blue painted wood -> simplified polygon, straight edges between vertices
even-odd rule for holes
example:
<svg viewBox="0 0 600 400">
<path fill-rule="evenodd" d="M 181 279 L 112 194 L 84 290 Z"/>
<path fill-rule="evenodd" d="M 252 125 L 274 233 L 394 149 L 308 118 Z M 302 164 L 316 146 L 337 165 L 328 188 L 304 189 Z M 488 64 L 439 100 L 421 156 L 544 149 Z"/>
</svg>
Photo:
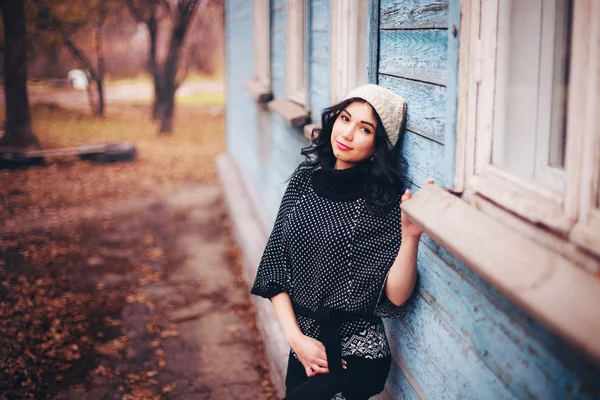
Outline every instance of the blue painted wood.
<svg viewBox="0 0 600 400">
<path fill-rule="evenodd" d="M 400 153 L 399 168 L 404 177 L 410 182 L 418 186 L 422 186 L 430 176 L 436 181 L 441 181 L 443 174 L 443 166 L 444 146 L 423 137 L 413 132 L 407 130 L 403 135 L 400 142 Z"/>
<path fill-rule="evenodd" d="M 600 366 L 584 358 L 567 345 L 563 340 L 550 332 L 534 320 L 461 262 L 457 261 L 445 248 L 438 246 L 436 250 L 437 255 L 446 263 L 448 269 L 456 272 L 465 283 L 478 289 L 486 299 L 499 309 L 501 314 L 507 317 L 510 322 L 498 320 L 496 316 L 492 322 L 502 327 L 505 332 L 515 343 L 519 345 L 522 352 L 531 358 L 530 362 L 543 366 L 546 370 L 545 375 L 550 376 L 555 382 L 566 381 L 562 383 L 564 390 L 569 393 L 579 394 L 585 398 L 600 398 L 600 382 L 597 378 L 600 374 Z"/>
<path fill-rule="evenodd" d="M 313 19 L 312 28 L 312 32 L 328 32 L 330 24 L 329 11 L 329 0 L 312 0 L 311 4 L 312 8 L 312 21 Z"/>
<path fill-rule="evenodd" d="M 544 339 L 536 335 L 532 330 L 532 321 L 518 316 L 521 312 L 511 304 L 508 308 L 504 297 L 497 298 L 501 303 L 496 303 L 488 296 L 487 285 L 472 284 L 472 280 L 467 278 L 465 269 L 453 269 L 440 258 L 425 247 L 421 252 L 436 262 L 427 263 L 427 270 L 422 272 L 422 291 L 436 300 L 435 304 L 443 308 L 446 315 L 452 317 L 451 325 L 458 331 L 462 332 L 464 338 L 475 347 L 483 360 L 490 369 L 498 371 L 498 375 L 518 398 L 562 398 L 566 399 L 585 398 L 590 399 L 600 395 L 600 382 L 596 379 L 595 385 L 589 385 L 594 376 L 598 377 L 600 370 L 584 363 L 564 363 L 557 356 L 556 345 L 553 350 L 547 346 L 552 342 L 561 343 L 562 351 L 572 354 L 561 341 Z"/>
<path fill-rule="evenodd" d="M 310 85 L 311 81 L 311 67 L 313 41 L 312 28 L 312 5 L 309 0 L 304 3 L 305 21 L 305 32 L 304 55 L 304 76 L 305 98 L 304 109 L 310 111 L 311 107 Z"/>
<path fill-rule="evenodd" d="M 329 93 L 324 94 L 313 91 L 311 93 L 312 104 L 311 111 L 311 116 L 312 122 L 317 124 L 321 123 L 321 116 L 323 109 L 329 106 Z"/>
<path fill-rule="evenodd" d="M 381 397 L 385 399 L 419 400 L 419 396 L 415 392 L 415 391 L 394 359 L 392 363 L 388 380 L 386 383 L 386 388 L 385 392 Z"/>
<path fill-rule="evenodd" d="M 314 104 L 313 110 L 322 110 L 322 108 L 329 106 L 330 86 L 330 74 L 329 65 L 317 64 L 313 63 L 311 66 L 312 70 L 311 79 L 311 93 L 316 97 L 321 98 L 316 100 L 318 104 Z"/>
<path fill-rule="evenodd" d="M 444 134 L 444 143 L 446 144 L 444 162 L 444 168 L 445 172 L 443 181 L 439 182 L 442 186 L 449 188 L 453 188 L 454 184 L 456 144 L 456 130 L 458 90 L 458 62 L 460 23 L 460 0 L 450 0 L 449 9 L 449 24 L 450 28 L 447 34 L 448 42 L 447 87 L 446 94 L 446 128 Z"/>
<path fill-rule="evenodd" d="M 271 36 L 271 87 L 275 98 L 285 98 L 285 62 L 286 54 L 285 43 L 286 39 L 285 18 L 285 2 L 282 0 L 273 0 L 272 5 L 272 12 L 271 19 L 272 23 Z"/>
<path fill-rule="evenodd" d="M 368 11 L 369 9 L 367 33 L 368 31 L 367 44 L 367 57 L 368 57 L 366 65 L 367 69 L 367 83 L 378 84 L 379 39 L 380 11 L 380 0 L 369 0 Z"/>
<path fill-rule="evenodd" d="M 447 35 L 445 30 L 428 29 L 429 30 L 388 31 L 380 30 L 379 73 L 443 85 L 446 85 L 447 53 Z"/>
<path fill-rule="evenodd" d="M 271 0 L 271 7 L 273 12 L 282 11 L 285 9 L 285 1 L 287 0 Z"/>
<path fill-rule="evenodd" d="M 311 36 L 312 46 L 312 62 L 316 64 L 320 64 L 329 67 L 330 52 L 329 48 L 330 44 L 330 37 L 328 32 L 313 31 Z"/>
<path fill-rule="evenodd" d="M 285 36 L 282 34 L 277 34 L 273 33 L 271 39 L 271 75 L 272 79 L 279 79 L 283 80 L 285 73 L 285 54 L 282 55 L 281 53 L 285 53 Z"/>
<path fill-rule="evenodd" d="M 379 83 L 382 86 L 392 90 L 405 98 L 407 102 L 407 120 L 406 129 L 431 139 L 439 143 L 444 144 L 445 140 L 447 112 L 446 111 L 446 88 L 439 86 L 380 74 Z"/>
<path fill-rule="evenodd" d="M 426 397 L 432 399 L 516 399 L 498 379 L 494 372 L 487 368 L 472 348 L 465 344 L 462 339 L 439 315 L 426 298 L 417 295 L 413 300 L 408 311 L 402 318 L 385 320 L 385 323 L 392 351 L 396 359 L 402 358 L 402 362 L 406 365 Z M 431 266 L 423 264 L 420 268 L 425 269 Z"/>
<path fill-rule="evenodd" d="M 436 1 L 428 0 L 405 0 L 401 1 L 395 0 L 381 0 L 381 29 L 402 29 L 437 28 L 446 28 L 448 25 L 448 0 L 440 0 Z"/>
</svg>

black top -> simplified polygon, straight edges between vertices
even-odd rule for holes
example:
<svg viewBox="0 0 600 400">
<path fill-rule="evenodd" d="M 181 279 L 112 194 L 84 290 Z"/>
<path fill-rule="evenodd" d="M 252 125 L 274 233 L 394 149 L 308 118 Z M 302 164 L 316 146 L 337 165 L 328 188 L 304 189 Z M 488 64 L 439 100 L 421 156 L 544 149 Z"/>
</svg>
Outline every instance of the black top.
<svg viewBox="0 0 600 400">
<path fill-rule="evenodd" d="M 324 165 L 313 172 L 301 171 L 292 177 L 284 194 L 276 220 L 264 252 L 251 293 L 268 299 L 284 290 L 289 294 L 295 307 L 299 327 L 305 335 L 319 339 L 325 320 L 318 316 L 334 314 L 343 315 L 336 327 L 342 355 L 354 355 L 369 358 L 385 357 L 390 353 L 381 318 L 402 315 L 405 306 L 396 307 L 385 296 L 384 288 L 387 275 L 398 253 L 401 239 L 399 198 L 386 214 L 372 215 L 366 209 L 364 195 L 369 171 L 362 165 L 343 170 L 336 170 Z"/>
</svg>

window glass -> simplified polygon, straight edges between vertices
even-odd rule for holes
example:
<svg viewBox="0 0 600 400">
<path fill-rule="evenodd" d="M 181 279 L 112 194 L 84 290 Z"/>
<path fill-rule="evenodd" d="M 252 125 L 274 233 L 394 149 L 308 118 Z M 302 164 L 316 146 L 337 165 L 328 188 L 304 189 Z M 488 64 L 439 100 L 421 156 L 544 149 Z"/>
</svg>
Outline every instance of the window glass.
<svg viewBox="0 0 600 400">
<path fill-rule="evenodd" d="M 565 160 L 566 126 L 566 104 L 567 98 L 570 19 L 570 0 L 499 0 L 498 43 L 494 116 L 494 127 L 492 163 L 522 178 L 534 181 L 555 191 L 562 192 Z"/>
</svg>

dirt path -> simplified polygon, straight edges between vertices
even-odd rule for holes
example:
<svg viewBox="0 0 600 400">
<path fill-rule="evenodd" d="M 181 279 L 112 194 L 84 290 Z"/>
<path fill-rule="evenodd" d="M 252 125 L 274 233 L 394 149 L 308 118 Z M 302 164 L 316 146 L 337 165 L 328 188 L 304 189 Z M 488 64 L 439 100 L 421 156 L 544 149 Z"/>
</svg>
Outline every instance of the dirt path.
<svg viewBox="0 0 600 400">
<path fill-rule="evenodd" d="M 215 185 L 196 185 L 186 187 L 165 199 L 135 204 L 129 202 L 111 215 L 89 216 L 75 227 L 77 242 L 65 240 L 77 249 L 64 254 L 74 262 L 66 274 L 72 281 L 68 291 L 87 294 L 90 300 L 86 312 L 85 341 L 78 344 L 74 362 L 60 377 L 47 375 L 38 384 L 38 394 L 43 392 L 51 398 L 79 400 L 114 399 L 125 400 L 158 399 L 273 399 L 274 395 L 267 373 L 262 346 L 255 325 L 247 288 L 243 282 L 236 249 L 229 235 L 228 220 L 219 187 Z M 14 258 L 4 262 L 6 274 L 27 274 L 24 259 Z M 40 363 L 45 355 L 36 353 L 34 344 L 28 346 L 31 357 L 23 357 L 24 363 Z M 67 232 L 72 228 L 54 226 L 46 233 L 56 237 L 58 231 Z M 62 268 L 63 262 L 49 266 L 55 273 Z M 3 240 L 14 240 L 10 233 L 5 232 Z M 13 394 L 24 390 L 16 385 Z M 34 240 L 41 241 L 39 232 Z M 28 235 L 21 231 L 19 237 Z"/>
</svg>

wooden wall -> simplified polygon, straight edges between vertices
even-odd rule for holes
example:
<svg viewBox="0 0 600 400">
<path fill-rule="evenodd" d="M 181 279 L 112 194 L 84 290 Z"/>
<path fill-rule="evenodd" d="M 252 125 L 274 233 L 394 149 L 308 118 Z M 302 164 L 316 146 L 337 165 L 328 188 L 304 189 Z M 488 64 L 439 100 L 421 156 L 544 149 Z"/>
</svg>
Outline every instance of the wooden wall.
<svg viewBox="0 0 600 400">
<path fill-rule="evenodd" d="M 537 324 L 466 267 L 458 262 L 445 250 L 424 235 L 419 251 L 418 261 L 419 281 L 417 289 L 410 302 L 409 312 L 403 318 L 386 320 L 386 327 L 394 355 L 394 363 L 387 387 L 387 396 L 392 398 L 467 399 L 579 399 L 600 397 L 600 370 L 573 352 L 558 339 Z M 378 83 L 404 96 L 408 103 L 407 129 L 400 146 L 401 159 L 399 165 L 404 172 L 409 186 L 417 190 L 429 176 L 448 187 L 452 179 L 456 109 L 457 39 L 453 34 L 454 25 L 459 30 L 459 0 L 380 0 L 379 53 Z"/>
<path fill-rule="evenodd" d="M 469 399 L 600 399 L 600 369 L 590 363 L 536 323 L 443 249 L 424 235 L 418 257 L 419 283 L 406 317 L 384 321 L 395 358 L 384 398 Z M 446 186 L 451 182 L 453 170 L 457 59 L 458 38 L 452 34 L 454 24 L 459 29 L 459 0 L 381 0 L 379 4 L 379 26 L 378 83 L 404 96 L 408 102 L 407 130 L 401 142 L 399 167 L 404 171 L 408 185 L 416 190 L 429 176 Z M 299 150 L 308 143 L 299 129 L 289 128 L 279 116 L 257 106 L 242 84 L 253 77 L 253 2 L 244 0 L 226 0 L 227 136 L 227 151 L 236 161 L 263 224 L 271 228 L 288 177 L 300 159 Z M 314 120 L 318 120 L 322 109 L 329 105 L 329 0 L 311 0 L 309 108 Z M 285 97 L 285 0 L 272 0 L 271 59 L 272 88 L 276 99 Z"/>
</svg>

